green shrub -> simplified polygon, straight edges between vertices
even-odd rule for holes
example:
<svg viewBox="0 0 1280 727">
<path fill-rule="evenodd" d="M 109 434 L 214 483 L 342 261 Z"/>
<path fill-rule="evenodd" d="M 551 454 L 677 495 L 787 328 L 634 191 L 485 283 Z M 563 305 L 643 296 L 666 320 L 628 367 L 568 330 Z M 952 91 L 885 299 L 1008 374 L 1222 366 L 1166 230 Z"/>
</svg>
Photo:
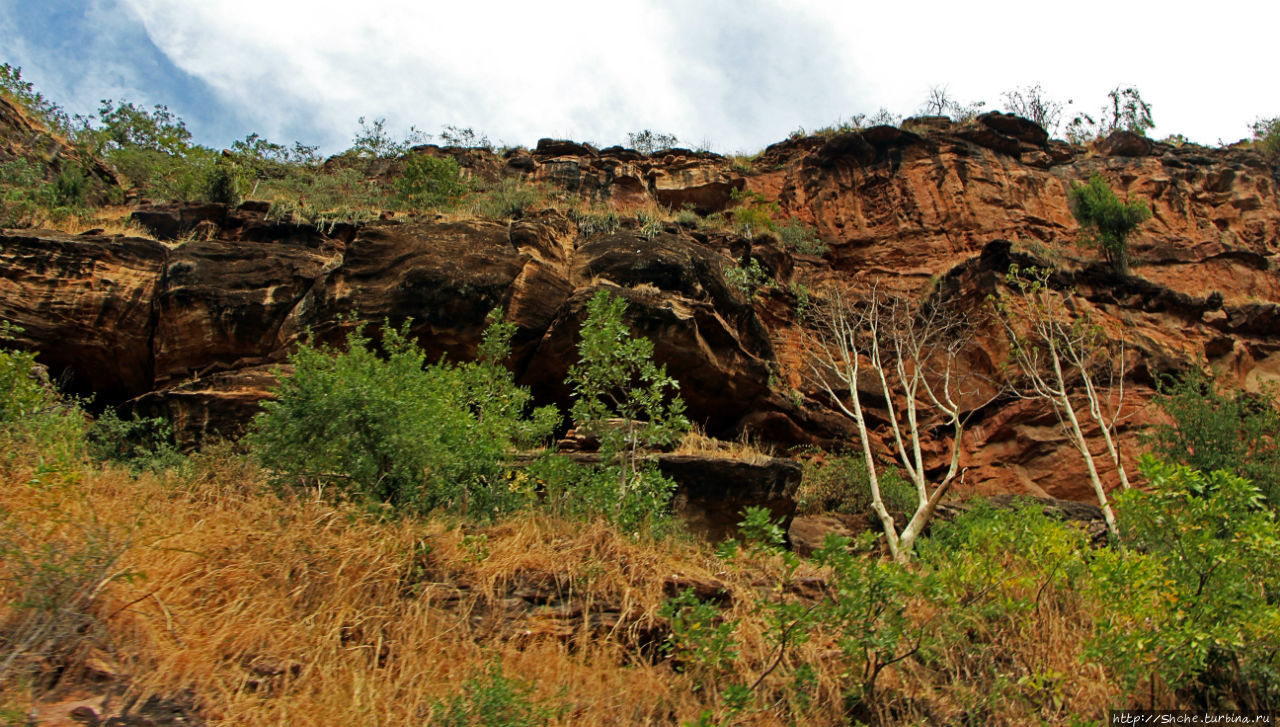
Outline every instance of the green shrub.
<svg viewBox="0 0 1280 727">
<path fill-rule="evenodd" d="M 1155 425 L 1151 438 L 1156 453 L 1167 461 L 1182 463 L 1205 472 L 1224 470 L 1249 480 L 1263 490 L 1272 506 L 1280 507 L 1280 402 L 1275 389 L 1269 388 L 1257 393 L 1225 389 L 1198 371 L 1193 371 L 1176 380 L 1161 382 L 1156 402 L 1172 421 Z"/>
<path fill-rule="evenodd" d="M 472 212 L 480 218 L 502 221 L 521 217 L 526 211 L 546 202 L 547 196 L 545 189 L 514 178 L 505 178 L 489 186 L 476 195 L 471 203 Z"/>
<path fill-rule="evenodd" d="M 597 487 L 612 489 L 603 514 L 623 530 L 633 532 L 645 525 L 665 527 L 671 494 L 676 486 L 643 457 L 642 448 L 673 444 L 690 428 L 676 381 L 652 361 L 653 343 L 642 336 L 633 336 L 623 320 L 627 302 L 600 289 L 587 304 L 588 315 L 581 328 L 577 363 L 570 368 L 568 381 L 576 398 L 571 412 L 576 428 L 599 437 L 604 465 L 597 473 Z"/>
<path fill-rule="evenodd" d="M 64 110 L 47 99 L 39 92 L 35 90 L 33 84 L 22 79 L 22 71 L 20 67 L 13 66 L 8 63 L 0 63 L 0 92 L 8 96 L 51 129 L 66 134 L 70 127 L 70 119 Z"/>
<path fill-rule="evenodd" d="M 651 154 L 673 148 L 679 143 L 677 137 L 672 134 L 661 133 L 646 129 L 640 132 L 634 132 L 628 133 L 628 143 L 630 147 L 643 154 Z"/>
<path fill-rule="evenodd" d="M 796 219 L 791 218 L 781 225 L 777 226 L 776 231 L 779 241 L 783 248 L 791 251 L 809 255 L 823 255 L 830 249 L 818 236 L 814 228 Z"/>
<path fill-rule="evenodd" d="M 939 676 L 940 686 L 975 723 L 1026 723 L 1063 724 L 1080 709 L 1070 698 L 1077 688 L 1069 675 L 1079 670 L 1072 642 L 1084 630 L 1078 625 L 1089 607 L 1080 593 L 1088 578 L 1089 541 L 1085 530 L 1046 515 L 1038 504 L 998 508 L 979 500 L 951 522 L 939 521 L 919 547 L 920 565 L 933 575 L 936 590 L 932 598 L 940 613 L 931 642 L 927 644 L 921 659 Z M 1052 639 L 1049 649 L 1042 639 Z"/>
<path fill-rule="evenodd" d="M 574 209 L 569 212 L 570 218 L 576 223 L 579 233 L 582 237 L 589 237 L 596 234 L 611 234 L 617 231 L 622 223 L 616 211 L 609 209 L 593 209 L 589 211 L 582 211 Z"/>
<path fill-rule="evenodd" d="M 42 466 L 63 469 L 79 464 L 84 454 L 85 415 L 77 404 L 63 399 L 42 374 L 42 370 L 35 362 L 35 354 L 0 349 L 0 464 L 10 464 L 20 457 L 31 456 Z M 14 328 L 0 321 L 0 342 L 15 334 Z"/>
<path fill-rule="evenodd" d="M 726 283 L 746 299 L 751 300 L 760 288 L 770 283 L 772 279 L 754 257 L 748 257 L 746 262 L 730 267 L 724 268 L 724 276 Z"/>
<path fill-rule="evenodd" d="M 1247 481 L 1225 471 L 1206 473 L 1181 465 L 1164 463 L 1147 456 L 1141 466 L 1150 483 L 1147 490 L 1131 489 L 1115 497 L 1126 548 L 1098 552 L 1091 564 L 1098 601 L 1108 607 L 1098 617 L 1094 656 L 1110 666 L 1130 691 L 1144 678 L 1193 695 L 1209 708 L 1232 707 L 1265 710 L 1280 708 L 1280 583 L 1274 567 L 1280 560 L 1280 542 L 1275 513 L 1264 505 L 1261 491 Z"/>
<path fill-rule="evenodd" d="M 50 181 L 51 171 L 46 165 L 23 159 L 15 159 L 0 165 L 0 227 L 30 227 L 45 220 L 59 222 L 70 217 L 85 217 L 91 214 L 87 197 L 91 183 L 82 170 L 67 163 Z"/>
<path fill-rule="evenodd" d="M 1086 185 L 1072 184 L 1069 196 L 1071 211 L 1085 232 L 1087 238 L 1101 250 L 1106 260 L 1117 273 L 1128 273 L 1129 265 L 1128 237 L 1140 224 L 1151 217 L 1151 211 L 1141 200 L 1120 201 L 1101 176 L 1095 174 Z"/>
<path fill-rule="evenodd" d="M 282 376 L 275 401 L 267 403 L 255 419 L 248 441 L 258 458 L 282 483 L 334 488 L 353 497 L 420 513 L 444 507 L 481 519 L 531 503 L 533 493 L 511 488 L 502 463 L 515 446 L 546 438 L 559 419 L 553 409 L 541 409 L 526 417 L 530 394 L 514 384 L 511 373 L 501 365 L 514 325 L 500 323 L 500 312 L 492 313 L 478 362 L 456 365 L 443 362 L 424 368 L 425 354 L 408 336 L 407 329 L 381 328 L 381 346 L 387 356 L 377 355 L 369 339 L 355 331 L 348 336 L 346 351 L 305 345 L 289 358 L 294 372 Z"/>
<path fill-rule="evenodd" d="M 486 668 L 463 681 L 458 692 L 449 698 L 437 701 L 429 709 L 429 723 L 443 727 L 533 727 L 550 723 L 566 711 L 564 706 L 543 702 L 534 698 L 534 686 L 528 682 L 505 675 L 500 662 L 493 660 Z"/>
<path fill-rule="evenodd" d="M 400 203 L 412 209 L 435 208 L 453 205 L 467 190 L 467 185 L 462 181 L 460 168 L 456 160 L 450 157 L 441 158 L 425 154 L 415 154 L 406 161 L 403 175 L 394 182 Z"/>
<path fill-rule="evenodd" d="M 1251 126 L 1253 134 L 1253 143 L 1255 148 L 1273 159 L 1280 159 L 1280 116 L 1267 119 L 1260 119 Z"/>
<path fill-rule="evenodd" d="M 865 463 L 861 457 L 844 455 L 812 460 L 805 461 L 802 478 L 798 493 L 798 508 L 805 513 L 834 512 L 853 515 L 870 514 L 872 510 L 869 479 Z M 909 512 L 915 507 L 916 492 L 895 468 L 886 468 L 880 479 L 881 494 L 887 508 L 892 512 Z"/>
<path fill-rule="evenodd" d="M 87 450 L 90 457 L 105 462 L 116 462 L 124 465 L 134 472 L 149 471 L 160 471 L 181 465 L 185 459 L 176 447 L 171 427 L 167 421 L 158 417 L 141 417 L 121 418 L 113 408 L 107 408 L 87 429 Z"/>
</svg>

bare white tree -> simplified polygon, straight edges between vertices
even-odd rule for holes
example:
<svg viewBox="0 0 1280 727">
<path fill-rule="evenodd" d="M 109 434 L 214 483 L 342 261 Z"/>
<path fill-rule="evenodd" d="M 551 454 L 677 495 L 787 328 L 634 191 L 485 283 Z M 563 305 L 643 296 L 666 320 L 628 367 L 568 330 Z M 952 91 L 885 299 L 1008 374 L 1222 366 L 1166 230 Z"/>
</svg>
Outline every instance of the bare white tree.
<svg viewBox="0 0 1280 727">
<path fill-rule="evenodd" d="M 1109 531 L 1114 536 L 1119 535 L 1116 521 L 1101 479 L 1098 459 L 1092 454 L 1077 409 L 1093 420 L 1100 430 L 1106 449 L 1103 465 L 1115 469 L 1123 488 L 1129 488 L 1130 484 L 1119 450 L 1117 426 L 1123 420 L 1124 386 L 1124 341 L 1111 339 L 1085 315 L 1073 315 L 1070 294 L 1057 292 L 1049 284 L 1050 271 L 1039 269 L 1019 270 L 1015 265 L 1006 277 L 1007 291 L 995 300 L 997 315 L 1009 340 L 1011 362 L 1021 381 L 1015 391 L 1024 397 L 1043 399 L 1051 404 L 1068 439 L 1081 456 Z"/>
<path fill-rule="evenodd" d="M 855 301 L 847 293 L 833 288 L 825 291 L 811 318 L 814 326 L 803 349 L 809 376 L 857 427 L 871 491 L 872 509 L 881 522 L 891 556 L 900 563 L 910 559 L 915 543 L 959 473 L 960 449 L 967 413 L 962 411 L 955 356 L 970 342 L 965 318 L 937 303 L 914 303 L 873 290 L 866 301 Z M 866 414 L 858 388 L 859 377 L 865 370 L 873 376 L 883 395 L 898 462 L 914 486 L 917 504 L 914 513 L 901 530 L 884 503 L 877 461 L 872 448 Z M 929 482 L 922 443 L 936 427 L 947 431 L 950 437 L 948 465 L 944 475 L 935 482 Z"/>
</svg>

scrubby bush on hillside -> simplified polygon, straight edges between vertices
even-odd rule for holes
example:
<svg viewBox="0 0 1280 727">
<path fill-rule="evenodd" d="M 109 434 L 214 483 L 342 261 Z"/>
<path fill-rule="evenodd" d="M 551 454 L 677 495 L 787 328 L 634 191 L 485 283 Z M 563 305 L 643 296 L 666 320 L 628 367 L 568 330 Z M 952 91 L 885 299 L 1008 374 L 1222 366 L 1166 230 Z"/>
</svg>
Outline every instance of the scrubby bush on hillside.
<svg viewBox="0 0 1280 727">
<path fill-rule="evenodd" d="M 630 147 L 644 154 L 651 154 L 673 148 L 679 143 L 676 135 L 646 130 L 628 133 L 628 143 Z"/>
<path fill-rule="evenodd" d="M 1280 508 L 1280 402 L 1273 387 L 1258 393 L 1226 390 L 1211 379 L 1198 372 L 1191 372 L 1178 379 L 1162 383 L 1156 402 L 1171 419 L 1170 423 L 1157 425 L 1152 432 L 1152 442 L 1157 453 L 1168 461 L 1179 462 L 1205 472 L 1225 470 L 1249 480 L 1263 491 L 1272 505 Z"/>
<path fill-rule="evenodd" d="M 1280 160 L 1280 116 L 1267 119 L 1260 119 L 1251 126 L 1253 134 L 1253 141 L 1255 148 L 1274 159 Z"/>
<path fill-rule="evenodd" d="M 461 180 L 461 171 L 457 161 L 450 157 L 437 157 L 426 154 L 416 154 L 409 157 L 405 164 L 402 176 L 396 180 L 395 185 L 401 204 L 414 208 L 433 208 L 448 205 L 458 200 L 467 190 L 467 185 Z"/>
<path fill-rule="evenodd" d="M 606 509 L 603 513 L 624 530 L 632 531 L 650 521 L 665 518 L 674 483 L 662 476 L 644 454 L 645 448 L 675 444 L 689 428 L 677 382 L 652 360 L 653 343 L 642 336 L 634 336 L 623 320 L 626 301 L 600 289 L 587 304 L 587 317 L 581 328 L 577 363 L 570 368 L 568 381 L 576 398 L 571 412 L 576 428 L 599 438 L 604 466 L 595 474 L 593 486 L 601 490 L 596 497 Z"/>
<path fill-rule="evenodd" d="M 1116 496 L 1116 505 L 1125 525 L 1125 548 L 1100 551 L 1091 564 L 1094 579 L 1090 586 L 1106 607 L 1098 618 L 1094 656 L 1112 668 L 1130 690 L 1146 681 L 1144 692 L 1155 695 L 1160 687 L 1181 691 L 1211 709 L 1228 703 L 1252 710 L 1280 709 L 1280 586 L 1274 567 L 1280 560 L 1280 544 L 1275 513 L 1264 505 L 1263 493 L 1248 481 L 1221 470 L 1210 473 L 1146 458 L 1142 470 L 1149 480 L 1149 490 L 1129 490 Z"/>
<path fill-rule="evenodd" d="M 1143 222 L 1151 217 L 1151 212 L 1145 203 L 1139 200 L 1121 201 L 1102 177 L 1095 174 L 1086 185 L 1072 184 L 1069 195 L 1071 211 L 1083 229 L 1087 239 L 1101 250 L 1106 260 L 1117 273 L 1127 274 L 1129 267 L 1128 237 Z"/>
<path fill-rule="evenodd" d="M 1108 93 L 1109 103 L 1103 106 L 1097 118 L 1085 113 L 1077 114 L 1067 126 L 1066 135 L 1069 142 L 1076 143 L 1084 143 L 1107 136 L 1117 131 L 1127 131 L 1144 137 L 1154 126 L 1150 105 L 1143 99 L 1136 87 L 1117 87 Z"/>
<path fill-rule="evenodd" d="M 84 436 L 87 418 L 75 403 L 66 401 L 43 376 L 43 369 L 36 364 L 34 354 L 0 348 L 0 466 L 8 465 L 25 452 L 33 452 L 42 467 L 67 468 L 79 462 L 84 453 Z M 15 334 L 14 327 L 0 321 L 0 344 Z"/>
<path fill-rule="evenodd" d="M 357 331 L 349 334 L 345 351 L 305 344 L 289 358 L 294 370 L 281 379 L 275 401 L 267 403 L 255 420 L 248 442 L 260 460 L 284 484 L 334 489 L 360 500 L 382 502 L 407 511 L 424 513 L 442 506 L 481 519 L 525 505 L 533 493 L 509 486 L 502 460 L 517 446 L 547 437 L 559 417 L 553 410 L 543 409 L 528 414 L 529 392 L 515 385 L 511 374 L 502 364 L 514 326 L 501 323 L 497 313 L 491 315 L 478 362 L 463 364 L 438 363 L 425 367 L 425 353 L 408 337 L 407 328 L 382 327 L 380 346 L 386 356 L 378 355 L 372 341 Z"/>
</svg>

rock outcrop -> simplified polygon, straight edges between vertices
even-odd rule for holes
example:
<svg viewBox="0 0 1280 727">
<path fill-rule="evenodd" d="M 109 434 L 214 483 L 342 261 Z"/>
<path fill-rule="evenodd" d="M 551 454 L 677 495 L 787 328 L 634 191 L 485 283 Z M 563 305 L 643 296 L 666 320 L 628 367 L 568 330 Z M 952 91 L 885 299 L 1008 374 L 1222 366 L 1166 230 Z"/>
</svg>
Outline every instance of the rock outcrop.
<svg viewBox="0 0 1280 727">
<path fill-rule="evenodd" d="M 726 158 L 676 149 L 656 155 L 550 140 L 505 155 L 425 146 L 414 153 L 452 154 L 476 176 L 512 176 L 552 184 L 621 209 L 618 229 L 596 229 L 556 210 L 532 211 L 510 221 L 413 218 L 324 227 L 269 220 L 262 204 L 147 207 L 136 217 L 165 241 L 33 231 L 0 232 L 0 318 L 24 327 L 19 342 L 77 390 L 169 415 L 187 445 L 211 434 L 236 434 L 269 390 L 274 369 L 304 335 L 336 343 L 351 326 L 408 319 L 430 356 L 472 357 L 488 312 L 499 306 L 517 327 L 513 359 L 519 377 L 543 402 L 569 403 L 564 381 L 589 296 L 603 286 L 628 300 L 630 327 L 654 341 L 656 356 L 680 382 L 691 416 L 714 434 L 748 434 L 779 446 L 848 443 L 853 428 L 805 379 L 798 348 L 803 296 L 832 280 L 916 295 L 936 282 L 952 297 L 980 308 L 1011 262 L 1056 266 L 1055 286 L 1075 290 L 1077 303 L 1111 333 L 1129 342 L 1132 415 L 1120 432 L 1125 457 L 1138 450 L 1138 434 L 1156 416 L 1146 404 L 1156 377 L 1207 361 L 1247 388 L 1280 377 L 1280 287 L 1274 268 L 1280 245 L 1279 173 L 1275 164 L 1248 150 L 1169 145 L 1117 134 L 1088 149 L 1052 140 L 1029 120 L 987 113 L 964 125 L 933 117 L 858 132 L 791 140 L 769 147 L 744 175 Z M 963 489 L 1086 500 L 1091 492 L 1051 413 L 1033 402 L 986 397 L 965 438 Z M 657 202 L 708 214 L 732 205 L 734 189 L 750 189 L 777 203 L 782 214 L 812 225 L 829 250 L 822 256 L 793 253 L 767 235 L 749 239 L 730 231 L 667 224 L 659 231 L 626 218 L 627 206 Z M 1070 186 L 1098 173 L 1123 196 L 1145 200 L 1154 217 L 1133 236 L 1134 274 L 1117 277 L 1076 244 L 1078 228 L 1067 203 Z M 963 367 L 998 378 L 1006 346 L 992 328 Z M 750 258 L 771 275 L 773 285 L 750 297 L 725 274 Z M 888 416 L 872 407 L 873 424 Z"/>
</svg>

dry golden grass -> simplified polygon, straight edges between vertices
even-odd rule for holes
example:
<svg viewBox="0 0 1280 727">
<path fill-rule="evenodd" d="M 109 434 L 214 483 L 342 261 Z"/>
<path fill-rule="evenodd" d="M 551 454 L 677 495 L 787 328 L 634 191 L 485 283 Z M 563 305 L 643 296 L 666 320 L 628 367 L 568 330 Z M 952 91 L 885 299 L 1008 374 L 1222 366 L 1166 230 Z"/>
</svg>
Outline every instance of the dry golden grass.
<svg viewBox="0 0 1280 727">
<path fill-rule="evenodd" d="M 444 518 L 421 520 L 382 517 L 366 508 L 320 500 L 312 493 L 277 493 L 253 466 L 224 450 L 198 456 L 186 472 L 136 477 L 112 468 L 57 474 L 26 464 L 1 474 L 0 508 L 50 542 L 71 542 L 89 526 L 109 528 L 128 547 L 114 569 L 136 577 L 111 579 L 92 608 L 107 635 L 66 652 L 64 683 L 71 683 L 93 648 L 100 648 L 132 695 L 189 699 L 209 725 L 420 725 L 429 723 L 432 705 L 457 693 L 461 684 L 496 662 L 507 676 L 533 684 L 532 699 L 560 708 L 551 725 L 666 725 L 694 721 L 703 712 L 721 710 L 724 686 L 759 681 L 754 708 L 731 722 L 744 725 L 845 724 L 843 694 L 860 667 L 839 652 L 840 633 L 816 628 L 808 641 L 782 651 L 759 604 L 778 600 L 805 601 L 824 574 L 807 563 L 791 574 L 778 556 L 757 552 L 728 563 L 690 540 L 640 541 L 620 534 L 604 523 L 565 522 L 534 513 L 483 526 Z M 887 721 L 963 724 L 978 703 L 1001 724 L 1055 723 L 1068 714 L 1100 714 L 1112 689 L 1100 670 L 1078 666 L 1088 617 L 1072 594 L 1049 590 L 1033 618 L 988 625 L 966 645 L 944 647 L 930 663 L 909 660 L 883 674 L 879 683 Z M 660 646 L 668 631 L 658 612 L 665 599 L 687 584 L 720 587 L 731 596 L 721 618 L 738 621 L 735 638 L 741 657 L 724 669 L 678 671 Z M 1008 674 L 1051 674 L 1046 701 L 984 699 L 993 660 L 1009 662 Z M 49 698 L 39 680 L 8 679 L 0 703 L 27 709 L 31 700 Z M 0 578 L 0 621 L 12 615 L 15 583 Z M 815 669 L 813 683 L 802 691 L 792 687 L 793 668 L 803 663 Z M 920 622 L 943 618 L 922 597 L 911 609 Z"/>
<path fill-rule="evenodd" d="M 682 438 L 674 451 L 677 454 L 692 454 L 742 461 L 753 464 L 767 464 L 773 457 L 772 453 L 764 451 L 757 442 L 753 442 L 746 434 L 737 441 L 725 441 L 708 436 L 695 424 Z"/>
</svg>

